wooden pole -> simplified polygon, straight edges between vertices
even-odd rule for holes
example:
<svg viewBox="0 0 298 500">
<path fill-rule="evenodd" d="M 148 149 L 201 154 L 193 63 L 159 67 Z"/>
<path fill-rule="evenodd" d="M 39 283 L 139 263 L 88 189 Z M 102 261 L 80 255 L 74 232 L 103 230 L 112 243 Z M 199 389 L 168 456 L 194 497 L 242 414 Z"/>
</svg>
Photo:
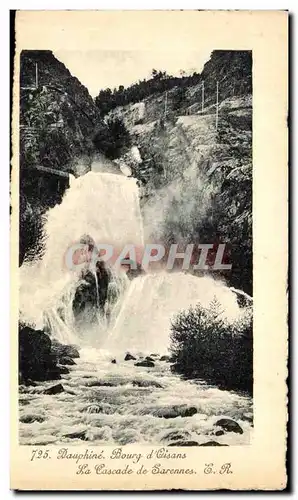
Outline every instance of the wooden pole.
<svg viewBox="0 0 298 500">
<path fill-rule="evenodd" d="M 165 106 L 164 113 L 164 117 L 166 120 L 167 108 L 167 97 L 168 93 L 166 90 L 165 97 Z"/>
<path fill-rule="evenodd" d="M 219 84 L 217 80 L 216 85 L 216 132 L 218 128 L 218 106 L 219 90 Z"/>
<path fill-rule="evenodd" d="M 204 80 L 202 83 L 202 95 L 201 108 L 202 113 L 204 109 Z"/>
<path fill-rule="evenodd" d="M 38 88 L 38 65 L 36 62 L 35 66 L 35 70 L 37 71 L 35 71 L 36 81 L 36 88 Z"/>
</svg>

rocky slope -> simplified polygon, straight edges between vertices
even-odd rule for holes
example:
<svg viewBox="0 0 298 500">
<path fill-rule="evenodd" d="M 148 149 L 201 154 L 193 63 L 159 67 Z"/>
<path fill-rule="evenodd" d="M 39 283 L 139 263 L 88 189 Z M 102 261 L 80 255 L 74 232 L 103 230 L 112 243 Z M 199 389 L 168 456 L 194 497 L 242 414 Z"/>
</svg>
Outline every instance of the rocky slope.
<svg viewBox="0 0 298 500">
<path fill-rule="evenodd" d="M 177 86 L 168 91 L 159 93 L 155 92 L 141 102 L 115 108 L 107 116 L 122 118 L 130 132 L 133 148 L 118 161 L 128 165 L 139 180 L 142 197 L 143 213 L 149 237 L 165 242 L 188 243 L 192 242 L 211 243 L 227 243 L 233 268 L 231 273 L 226 276 L 230 283 L 252 294 L 252 107 L 251 52 L 214 51 L 210 59 L 205 65 L 199 83 L 186 87 Z M 218 120 L 216 116 L 216 93 L 218 81 Z M 204 80 L 204 104 L 202 109 L 202 84 Z"/>
<path fill-rule="evenodd" d="M 91 156 L 92 148 L 92 143 L 90 139 L 95 126 L 99 118 L 97 109 L 86 88 L 80 83 L 76 77 L 72 76 L 63 63 L 57 60 L 51 51 L 38 51 L 26 50 L 21 53 L 20 85 L 21 89 L 20 112 L 21 140 L 21 166 L 25 168 L 37 162 L 42 165 L 67 171 L 71 171 L 78 158 Z"/>
<path fill-rule="evenodd" d="M 51 207 L 60 202 L 69 182 L 68 173 L 79 175 L 89 170 L 94 152 L 92 137 L 96 125 L 100 122 L 98 110 L 87 90 L 50 51 L 44 51 L 24 50 L 20 56 L 20 207 L 20 262 L 42 250 L 42 215 Z"/>
</svg>

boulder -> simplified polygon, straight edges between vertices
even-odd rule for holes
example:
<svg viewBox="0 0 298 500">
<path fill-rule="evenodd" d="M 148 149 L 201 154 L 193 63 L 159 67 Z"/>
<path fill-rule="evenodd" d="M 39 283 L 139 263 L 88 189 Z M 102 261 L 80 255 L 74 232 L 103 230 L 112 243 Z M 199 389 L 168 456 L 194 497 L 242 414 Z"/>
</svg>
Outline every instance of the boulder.
<svg viewBox="0 0 298 500">
<path fill-rule="evenodd" d="M 187 408 L 186 408 L 185 412 L 180 416 L 186 417 L 190 417 L 197 413 L 197 409 L 194 407 L 189 407 Z"/>
<path fill-rule="evenodd" d="M 60 374 L 69 374 L 70 372 L 70 370 L 65 366 L 59 366 Z"/>
<path fill-rule="evenodd" d="M 147 356 L 146 355 L 145 360 L 152 362 L 156 361 L 151 357 L 149 356 Z"/>
<path fill-rule="evenodd" d="M 179 441 L 190 440 L 191 436 L 191 434 L 187 431 L 181 431 L 175 430 L 170 432 L 169 432 L 162 437 L 161 440 L 164 441 Z M 173 446 L 174 446 L 174 444 L 170 444 Z"/>
<path fill-rule="evenodd" d="M 56 363 L 56 358 L 52 356 L 51 349 L 51 339 L 43 330 L 35 330 L 29 326 L 19 325 L 19 373 L 22 383 L 31 383 L 31 381 L 38 381 L 57 380 L 61 379 L 60 371 Z"/>
<path fill-rule="evenodd" d="M 97 380 L 93 381 L 91 381 L 86 384 L 87 387 L 114 387 L 118 385 L 120 385 L 115 381 Z"/>
<path fill-rule="evenodd" d="M 134 360 L 138 359 L 137 358 L 133 356 L 133 355 L 128 352 L 129 353 L 126 353 L 124 360 L 125 361 Z"/>
<path fill-rule="evenodd" d="M 150 361 L 146 359 L 142 361 L 140 361 L 134 364 L 135 366 L 146 367 L 150 367 L 150 368 L 155 366 L 155 363 L 152 361 Z"/>
<path fill-rule="evenodd" d="M 224 435 L 224 431 L 223 430 L 219 430 L 214 433 L 216 435 L 214 436 L 219 436 Z"/>
<path fill-rule="evenodd" d="M 95 271 L 96 275 L 91 271 L 86 269 L 82 270 L 81 277 L 81 284 L 77 287 L 72 305 L 74 316 L 76 320 L 80 321 L 80 318 L 83 318 L 86 312 L 92 323 L 95 319 L 96 320 L 98 308 L 103 312 L 108 295 L 108 288 L 111 276 L 110 277 L 110 272 L 103 261 L 97 261 Z M 91 240 L 87 242 L 86 237 L 84 243 L 88 245 L 90 250 L 95 249 L 95 245 Z M 80 240 L 84 240 L 84 237 Z"/>
<path fill-rule="evenodd" d="M 74 439 L 76 439 L 87 440 L 86 435 L 87 430 L 83 430 L 81 431 L 75 432 L 67 434 L 66 433 L 63 437 Z"/>
<path fill-rule="evenodd" d="M 141 387 L 148 387 L 163 388 L 163 386 L 158 382 L 154 380 L 142 379 L 138 380 L 134 379 L 132 382 L 133 387 L 134 386 Z"/>
<path fill-rule="evenodd" d="M 228 432 L 233 432 L 241 434 L 243 434 L 243 430 L 242 429 L 238 423 L 231 419 L 225 418 L 218 420 L 215 424 L 215 425 L 220 427 L 224 430 Z"/>
<path fill-rule="evenodd" d="M 117 363 L 116 359 L 112 359 L 111 362 L 112 364 L 116 364 Z"/>
<path fill-rule="evenodd" d="M 210 441 L 206 442 L 198 445 L 201 446 L 229 446 L 226 444 L 222 444 L 215 441 Z"/>
<path fill-rule="evenodd" d="M 20 422 L 28 424 L 36 422 L 41 423 L 45 420 L 45 418 L 39 415 L 24 415 L 20 417 Z"/>
<path fill-rule="evenodd" d="M 185 417 L 190 417 L 197 413 L 197 409 L 194 407 L 188 407 L 184 405 L 178 406 L 180 405 L 175 405 L 171 406 L 162 408 L 158 408 L 153 414 L 158 417 L 167 419 L 180 417 L 184 418 Z"/>
<path fill-rule="evenodd" d="M 184 447 L 191 446 L 199 446 L 198 442 L 190 440 L 185 440 L 187 441 L 176 441 L 168 444 L 167 446 L 174 446 L 181 447 L 186 446 Z"/>
<path fill-rule="evenodd" d="M 59 363 L 62 365 L 76 365 L 75 361 L 70 357 L 68 356 L 63 357 L 59 358 Z"/>
<path fill-rule="evenodd" d="M 76 346 L 70 344 L 68 345 L 62 344 L 58 341 L 56 339 L 52 339 L 52 346 L 51 351 L 55 356 L 59 358 L 62 357 L 69 357 L 75 359 L 75 358 L 79 358 L 80 356 L 79 352 Z"/>
<path fill-rule="evenodd" d="M 44 390 L 43 394 L 49 395 L 53 395 L 58 394 L 64 392 L 64 388 L 62 384 L 57 384 L 57 385 L 49 387 L 49 388 Z"/>
<path fill-rule="evenodd" d="M 170 358 L 171 360 L 170 356 L 166 355 L 164 355 L 160 357 L 160 361 L 170 362 Z"/>
</svg>

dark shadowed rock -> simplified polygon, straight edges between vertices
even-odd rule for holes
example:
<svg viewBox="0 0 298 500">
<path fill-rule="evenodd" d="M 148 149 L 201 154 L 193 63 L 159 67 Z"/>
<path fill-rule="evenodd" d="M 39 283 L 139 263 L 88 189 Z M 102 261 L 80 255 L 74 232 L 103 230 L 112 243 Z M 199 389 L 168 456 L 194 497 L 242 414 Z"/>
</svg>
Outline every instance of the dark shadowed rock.
<svg viewBox="0 0 298 500">
<path fill-rule="evenodd" d="M 97 380 L 95 381 L 91 381 L 86 384 L 87 387 L 114 387 L 118 385 L 117 381 L 109 381 L 101 380 Z"/>
<path fill-rule="evenodd" d="M 194 407 L 188 407 L 184 405 L 178 406 L 180 405 L 175 405 L 171 406 L 162 408 L 158 408 L 153 414 L 158 417 L 161 418 L 165 418 L 167 419 L 180 417 L 184 418 L 185 417 L 190 417 L 197 413 L 197 409 Z"/>
<path fill-rule="evenodd" d="M 214 433 L 216 435 L 214 436 L 219 436 L 224 435 L 224 431 L 223 430 L 219 430 Z"/>
<path fill-rule="evenodd" d="M 30 379 L 25 379 L 23 382 L 26 387 L 36 387 L 38 384 L 32 380 Z"/>
<path fill-rule="evenodd" d="M 22 399 L 20 397 L 18 401 L 20 406 L 26 406 L 30 404 L 30 401 L 26 399 Z"/>
<path fill-rule="evenodd" d="M 210 441 L 203 443 L 198 446 L 229 446 L 226 444 L 221 444 L 215 441 Z"/>
<path fill-rule="evenodd" d="M 51 349 L 51 340 L 49 336 L 41 330 L 35 330 L 28 326 L 20 325 L 19 326 L 19 373 L 22 383 L 30 384 L 34 381 L 38 381 L 57 380 L 61 379 L 59 368 L 57 367 L 56 358 L 52 356 Z"/>
<path fill-rule="evenodd" d="M 164 441 L 168 441 L 172 442 L 173 441 L 181 441 L 190 440 L 191 436 L 191 434 L 187 431 L 174 431 L 176 430 L 169 432 L 162 437 L 161 440 Z"/>
<path fill-rule="evenodd" d="M 148 361 L 153 362 L 155 361 L 152 357 L 148 356 L 147 356 L 144 358 Z"/>
<path fill-rule="evenodd" d="M 80 357 L 79 351 L 78 350 L 76 346 L 69 344 L 71 345 L 66 345 L 62 344 L 58 341 L 56 339 L 52 339 L 52 353 L 56 355 L 58 358 L 63 357 L 70 357 L 74 359 Z"/>
<path fill-rule="evenodd" d="M 20 417 L 20 422 L 28 424 L 36 422 L 41 423 L 45 420 L 45 418 L 39 415 L 24 415 Z"/>
<path fill-rule="evenodd" d="M 47 395 L 53 395 L 58 394 L 64 392 L 64 388 L 62 384 L 57 384 L 57 385 L 49 387 L 48 389 L 45 389 L 43 393 Z"/>
<path fill-rule="evenodd" d="M 65 434 L 64 437 L 72 439 L 76 439 L 87 440 L 86 435 L 87 430 L 82 430 L 84 431 L 72 432 L 74 433 Z"/>
<path fill-rule="evenodd" d="M 221 428 L 228 432 L 233 432 L 241 434 L 243 434 L 243 430 L 242 429 L 238 423 L 231 419 L 225 418 L 218 420 L 215 424 L 216 426 L 223 427 Z"/>
<path fill-rule="evenodd" d="M 97 261 L 96 266 L 95 273 L 89 270 L 82 270 L 81 277 L 81 282 L 76 290 L 72 305 L 75 318 L 79 321 L 87 312 L 88 318 L 91 322 L 95 321 L 98 308 L 104 313 L 104 308 L 108 295 L 108 288 L 111 276 L 110 277 L 110 272 L 103 261 Z M 89 251 L 94 251 L 98 253 L 96 249 L 95 243 L 88 235 L 84 235 L 80 240 L 83 244 L 87 244 L 89 248 Z M 86 241 L 89 237 L 90 241 Z"/>
<path fill-rule="evenodd" d="M 76 365 L 75 361 L 70 357 L 66 356 L 64 357 L 59 358 L 59 363 L 62 365 Z"/>
<path fill-rule="evenodd" d="M 111 362 L 113 364 L 117 364 L 117 363 L 116 359 L 112 359 Z"/>
<path fill-rule="evenodd" d="M 163 361 L 170 362 L 170 356 L 166 355 L 164 355 L 160 357 L 160 361 Z"/>
<path fill-rule="evenodd" d="M 152 361 L 150 361 L 146 359 L 142 361 L 140 361 L 134 364 L 135 366 L 146 367 L 154 367 L 155 365 L 156 364 Z"/>
<path fill-rule="evenodd" d="M 133 355 L 128 352 L 129 353 L 126 353 L 124 360 L 125 361 L 134 360 L 138 359 L 137 358 L 133 356 Z"/>
<path fill-rule="evenodd" d="M 185 412 L 182 416 L 186 417 L 190 417 L 197 413 L 197 409 L 194 407 L 188 407 L 190 408 L 186 408 Z"/>
<path fill-rule="evenodd" d="M 132 383 L 133 386 L 142 387 L 148 387 L 163 388 L 163 386 L 158 382 L 154 380 L 148 380 L 144 379 L 146 380 L 133 380 Z"/>
<path fill-rule="evenodd" d="M 176 441 L 168 444 L 167 446 L 174 446 L 181 447 L 186 446 L 184 447 L 195 446 L 199 446 L 198 442 L 190 440 L 186 441 Z"/>
<path fill-rule="evenodd" d="M 60 373 L 63 374 L 69 374 L 70 372 L 70 370 L 65 366 L 59 366 Z"/>
</svg>

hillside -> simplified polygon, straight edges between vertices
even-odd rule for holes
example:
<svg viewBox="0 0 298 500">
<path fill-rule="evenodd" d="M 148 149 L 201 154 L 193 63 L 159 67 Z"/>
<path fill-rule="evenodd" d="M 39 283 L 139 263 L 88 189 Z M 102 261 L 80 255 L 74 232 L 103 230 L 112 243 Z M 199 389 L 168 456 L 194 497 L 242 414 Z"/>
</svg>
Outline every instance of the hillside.
<svg viewBox="0 0 298 500">
<path fill-rule="evenodd" d="M 252 294 L 252 104 L 251 71 L 252 65 L 250 52 L 214 51 L 200 76 L 200 83 L 186 87 L 185 79 L 181 79 L 181 85 L 164 92 L 154 92 L 142 101 L 118 107 L 108 113 L 108 119 L 117 117 L 123 119 L 131 135 L 132 149 L 118 161 L 128 165 L 139 180 L 142 199 L 142 206 L 148 238 L 164 242 L 188 243 L 192 242 L 211 243 L 223 242 L 228 244 L 233 270 L 225 276 L 234 285 Z M 218 85 L 218 120 L 216 116 L 217 81 Z M 204 80 L 204 99 L 202 107 L 202 84 Z"/>
<path fill-rule="evenodd" d="M 74 77 L 70 73 L 63 63 L 57 60 L 51 51 L 29 51 L 21 52 L 21 90 L 20 113 L 21 139 L 21 167 L 26 168 L 37 163 L 42 165 L 67 171 L 71 171 L 75 166 L 77 159 L 83 156 L 87 164 L 94 147 L 90 139 L 95 126 L 99 118 L 98 111 L 86 88 Z"/>
<path fill-rule="evenodd" d="M 97 108 L 87 90 L 50 51 L 40 51 L 24 50 L 20 56 L 20 203 L 21 207 L 20 228 L 20 264 L 28 253 L 41 250 L 42 228 L 42 215 L 51 207 L 60 202 L 65 190 L 68 186 L 68 173 L 79 175 L 89 170 L 94 152 L 92 138 L 96 124 L 101 122 Z"/>
<path fill-rule="evenodd" d="M 123 169 L 128 167 L 139 184 L 146 236 L 148 240 L 168 243 L 227 243 L 229 256 L 234 269 L 224 276 L 233 285 L 251 293 L 252 289 L 252 109 L 252 56 L 250 51 L 227 51 L 215 50 L 201 72 L 188 76 L 174 77 L 161 70 L 152 70 L 152 78 L 138 82 L 127 88 L 103 89 L 94 101 L 86 89 L 50 51 L 23 51 L 21 55 L 21 106 L 20 127 L 21 204 L 23 208 L 20 227 L 21 257 L 40 240 L 41 216 L 50 207 L 61 201 L 67 182 L 66 178 L 56 181 L 40 172 L 40 168 L 81 175 L 90 169 L 95 156 L 113 162 Z M 32 175 L 32 169 L 37 167 L 40 173 Z"/>
</svg>

